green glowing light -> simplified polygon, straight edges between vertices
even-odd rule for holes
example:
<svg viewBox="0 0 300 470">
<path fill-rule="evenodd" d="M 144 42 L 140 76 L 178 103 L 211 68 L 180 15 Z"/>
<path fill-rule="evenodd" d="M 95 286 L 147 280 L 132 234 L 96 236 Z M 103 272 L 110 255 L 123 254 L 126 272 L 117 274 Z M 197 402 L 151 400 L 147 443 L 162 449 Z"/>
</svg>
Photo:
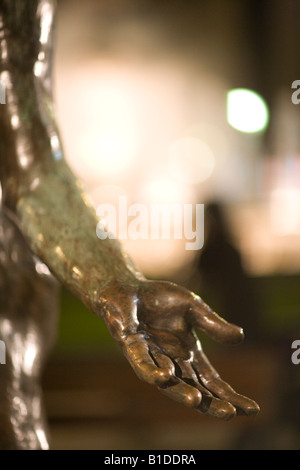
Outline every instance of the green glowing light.
<svg viewBox="0 0 300 470">
<path fill-rule="evenodd" d="M 261 96 L 255 92 L 247 89 L 232 89 L 227 94 L 227 122 L 234 128 L 242 132 L 249 133 L 261 132 L 265 130 L 269 121 L 269 113 L 267 105 Z"/>
</svg>

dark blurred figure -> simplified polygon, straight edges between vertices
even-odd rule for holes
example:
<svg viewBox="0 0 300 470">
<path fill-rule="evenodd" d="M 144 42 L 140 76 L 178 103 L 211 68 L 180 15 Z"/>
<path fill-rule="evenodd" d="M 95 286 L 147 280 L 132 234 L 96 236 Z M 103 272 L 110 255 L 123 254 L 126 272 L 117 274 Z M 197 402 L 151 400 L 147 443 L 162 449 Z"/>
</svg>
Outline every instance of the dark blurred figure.
<svg viewBox="0 0 300 470">
<path fill-rule="evenodd" d="M 205 242 L 197 264 L 197 272 L 200 276 L 201 288 L 201 294 L 204 300 L 209 304 L 228 321 L 243 327 L 247 341 L 258 339 L 260 334 L 259 329 L 259 303 L 253 288 L 251 280 L 245 271 L 240 253 L 234 245 L 231 236 L 225 217 L 222 205 L 216 202 L 213 202 L 206 205 L 205 214 Z"/>
</svg>

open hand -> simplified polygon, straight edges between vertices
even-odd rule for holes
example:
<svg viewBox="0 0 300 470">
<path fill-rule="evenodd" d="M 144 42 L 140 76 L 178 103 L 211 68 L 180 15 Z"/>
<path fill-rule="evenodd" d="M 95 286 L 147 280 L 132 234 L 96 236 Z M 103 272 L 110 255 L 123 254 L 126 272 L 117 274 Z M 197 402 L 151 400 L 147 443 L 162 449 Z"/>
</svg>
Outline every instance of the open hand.
<svg viewBox="0 0 300 470">
<path fill-rule="evenodd" d="M 214 312 L 197 296 L 184 288 L 169 282 L 167 281 L 137 281 L 137 285 L 130 285 L 114 280 L 101 294 L 101 315 L 105 320 L 112 335 L 120 344 L 125 355 L 139 378 L 158 387 L 161 392 L 178 401 L 205 414 L 226 420 L 236 415 L 255 416 L 259 411 L 259 406 L 253 401 L 235 392 L 230 385 L 222 380 L 205 355 L 194 329 L 199 329 L 218 342 L 233 344 L 239 343 L 243 338 L 242 329 L 225 321 Z"/>
</svg>

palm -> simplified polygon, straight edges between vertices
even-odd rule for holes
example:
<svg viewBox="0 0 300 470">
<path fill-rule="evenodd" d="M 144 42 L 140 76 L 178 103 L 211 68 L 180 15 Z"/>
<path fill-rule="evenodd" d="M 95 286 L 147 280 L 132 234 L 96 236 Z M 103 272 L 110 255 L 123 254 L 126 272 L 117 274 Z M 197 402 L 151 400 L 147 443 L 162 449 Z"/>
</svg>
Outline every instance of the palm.
<svg viewBox="0 0 300 470">
<path fill-rule="evenodd" d="M 119 293 L 113 300 L 106 303 L 107 323 L 113 335 L 120 343 L 125 355 L 140 378 L 158 387 L 160 391 L 172 398 L 203 413 L 223 419 L 229 419 L 237 414 L 256 415 L 260 409 L 252 400 L 238 394 L 223 380 L 212 366 L 203 352 L 198 338 L 195 333 L 194 328 L 200 329 L 217 341 L 234 344 L 243 340 L 243 334 L 240 328 L 225 321 L 212 311 L 201 299 L 182 287 L 166 282 L 144 281 L 136 287 L 114 286 L 114 291 Z"/>
</svg>

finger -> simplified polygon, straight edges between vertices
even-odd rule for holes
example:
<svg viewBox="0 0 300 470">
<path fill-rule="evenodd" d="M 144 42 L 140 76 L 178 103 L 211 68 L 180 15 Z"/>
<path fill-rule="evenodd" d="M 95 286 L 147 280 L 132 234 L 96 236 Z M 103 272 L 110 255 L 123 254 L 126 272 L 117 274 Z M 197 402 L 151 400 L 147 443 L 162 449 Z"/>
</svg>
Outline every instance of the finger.
<svg viewBox="0 0 300 470">
<path fill-rule="evenodd" d="M 175 400 L 187 406 L 196 408 L 201 402 L 202 397 L 200 391 L 175 377 L 175 367 L 172 361 L 156 347 L 152 344 L 152 351 L 150 352 L 142 334 L 139 334 L 127 337 L 125 354 L 139 378 L 149 383 L 158 387 L 162 393 Z"/>
<path fill-rule="evenodd" d="M 227 383 L 223 380 L 221 378 L 217 372 L 210 363 L 202 351 L 199 351 L 195 356 L 193 364 L 198 374 L 200 379 L 204 386 L 220 399 L 228 402 L 237 408 L 237 414 L 243 414 L 249 416 L 253 416 L 257 415 L 260 409 L 256 402 L 244 396 L 239 394 Z"/>
<path fill-rule="evenodd" d="M 190 311 L 190 318 L 193 324 L 193 326 L 198 328 L 213 339 L 218 342 L 233 344 L 243 341 L 244 335 L 242 328 L 228 322 L 222 318 L 215 312 L 199 297 L 193 294 L 193 298 L 192 307 Z"/>
<path fill-rule="evenodd" d="M 176 373 L 175 368 L 175 364 L 170 357 L 165 354 L 159 347 L 159 346 L 152 341 L 148 340 L 149 352 L 149 353 L 158 367 L 165 369 L 170 367 L 175 378 Z"/>
<path fill-rule="evenodd" d="M 224 420 L 228 420 L 236 415 L 236 411 L 233 405 L 229 403 L 214 397 L 207 389 L 200 384 L 195 373 L 191 372 L 192 368 L 184 361 L 182 361 L 176 366 L 175 364 L 176 377 L 180 380 L 176 384 L 167 386 L 159 389 L 161 392 L 170 398 L 198 411 L 209 416 Z M 156 358 L 157 361 L 157 353 L 154 353 Z M 178 377 L 182 374 L 182 378 Z"/>
<path fill-rule="evenodd" d="M 145 339 L 143 334 L 137 334 L 133 335 L 129 335 L 123 345 L 124 353 L 138 377 L 142 380 L 159 387 L 164 387 L 174 379 L 175 371 L 173 362 L 165 360 L 163 365 L 161 367 L 156 364 L 151 356 Z"/>
<path fill-rule="evenodd" d="M 191 383 L 189 384 L 180 378 L 181 370 L 176 364 L 172 362 L 170 358 L 163 353 L 155 344 L 151 344 L 150 348 L 151 354 L 155 362 L 161 367 L 165 368 L 171 361 L 174 369 L 174 373 L 176 376 L 175 380 L 169 382 L 162 387 L 160 387 L 160 391 L 164 394 L 170 398 L 187 406 L 193 408 L 197 408 L 201 404 L 202 398 L 202 394 L 200 390 Z"/>
<path fill-rule="evenodd" d="M 160 388 L 160 391 L 165 395 L 174 400 L 183 404 L 188 407 L 198 409 L 201 403 L 202 399 L 202 395 L 200 391 L 195 387 L 190 385 L 179 379 L 178 379 L 177 383 L 168 386 L 164 388 Z"/>
<path fill-rule="evenodd" d="M 212 397 L 205 396 L 202 401 L 198 409 L 202 414 L 212 417 L 227 421 L 231 419 L 236 416 L 236 410 L 234 406 L 230 403 L 212 396 Z"/>
<path fill-rule="evenodd" d="M 180 360 L 182 359 L 177 359 L 176 362 L 177 364 L 175 365 L 176 375 L 189 384 L 195 386 L 200 390 L 203 395 L 206 395 L 211 397 L 213 396 L 211 392 L 202 385 L 199 381 L 199 379 L 195 371 L 190 362 L 191 361 Z"/>
<path fill-rule="evenodd" d="M 178 367 L 180 368 L 182 380 L 191 384 L 192 384 L 201 391 L 202 396 L 202 400 L 197 409 L 201 413 L 209 416 L 224 420 L 228 420 L 232 418 L 236 415 L 236 411 L 233 405 L 225 401 L 219 399 L 213 396 L 211 392 L 200 383 L 198 375 L 194 369 L 189 361 L 178 360 Z"/>
</svg>

